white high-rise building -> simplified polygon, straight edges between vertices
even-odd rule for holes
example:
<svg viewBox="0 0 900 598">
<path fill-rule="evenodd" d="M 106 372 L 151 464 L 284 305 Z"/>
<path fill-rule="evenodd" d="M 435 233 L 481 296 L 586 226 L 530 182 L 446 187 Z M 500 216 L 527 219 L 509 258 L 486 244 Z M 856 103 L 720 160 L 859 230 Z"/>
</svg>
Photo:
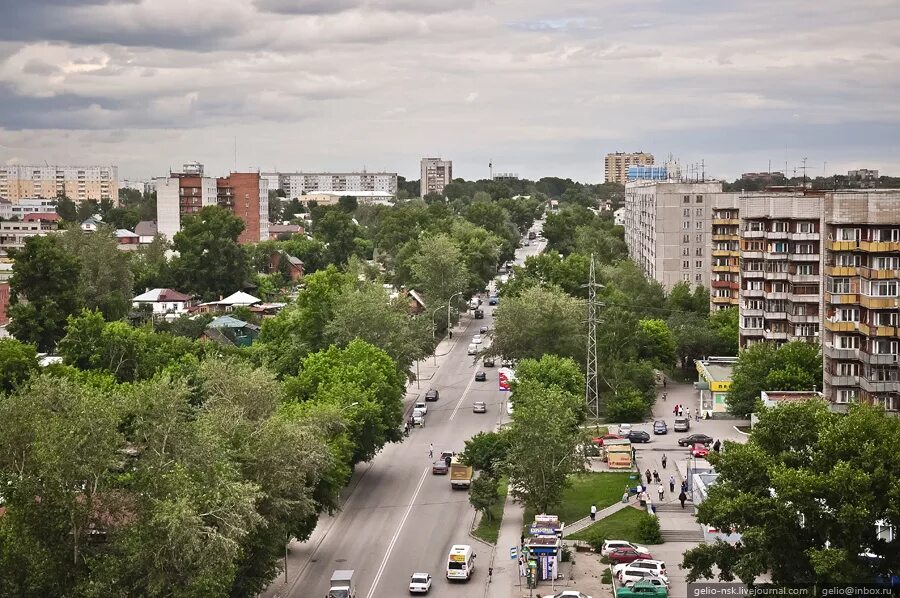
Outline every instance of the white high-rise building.
<svg viewBox="0 0 900 598">
<path fill-rule="evenodd" d="M 345 192 L 349 195 L 376 192 L 392 195 L 397 192 L 397 173 L 381 172 L 318 173 L 308 173 L 298 172 L 292 173 L 266 172 L 259 175 L 268 182 L 268 190 L 281 190 L 287 199 L 301 198 L 304 194 L 317 193 L 340 193 Z"/>
<path fill-rule="evenodd" d="M 443 194 L 444 187 L 451 182 L 453 178 L 452 171 L 452 161 L 443 159 L 439 158 L 422 158 L 421 162 L 420 185 L 420 196 L 424 198 L 428 194 L 432 193 Z"/>
<path fill-rule="evenodd" d="M 0 165 L 0 196 L 15 203 L 22 199 L 51 199 L 64 196 L 77 202 L 89 200 L 99 201 L 106 200 L 118 202 L 118 172 L 116 166 L 67 166 L 45 165 L 38 166 L 18 165 Z"/>
</svg>

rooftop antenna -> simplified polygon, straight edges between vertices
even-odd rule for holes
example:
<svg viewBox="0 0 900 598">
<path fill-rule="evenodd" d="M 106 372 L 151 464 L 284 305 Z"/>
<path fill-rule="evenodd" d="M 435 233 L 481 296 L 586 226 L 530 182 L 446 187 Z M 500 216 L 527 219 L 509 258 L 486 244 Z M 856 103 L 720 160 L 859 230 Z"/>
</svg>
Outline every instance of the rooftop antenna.
<svg viewBox="0 0 900 598">
<path fill-rule="evenodd" d="M 807 157 L 803 157 L 802 160 L 802 164 L 803 180 L 803 184 L 805 188 L 807 181 Z"/>
<path fill-rule="evenodd" d="M 701 159 L 701 181 L 705 183 L 705 159 Z"/>
</svg>

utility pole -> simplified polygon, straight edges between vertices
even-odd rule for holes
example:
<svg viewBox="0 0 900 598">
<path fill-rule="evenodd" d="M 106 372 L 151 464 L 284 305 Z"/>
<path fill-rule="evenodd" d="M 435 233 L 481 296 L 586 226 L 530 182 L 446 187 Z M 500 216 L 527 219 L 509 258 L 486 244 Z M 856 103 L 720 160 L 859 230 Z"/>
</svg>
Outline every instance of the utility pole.
<svg viewBox="0 0 900 598">
<path fill-rule="evenodd" d="M 589 412 L 595 418 L 599 418 L 600 406 L 598 380 L 597 336 L 598 310 L 604 305 L 596 299 L 597 289 L 602 289 L 603 285 L 596 282 L 594 257 L 591 253 L 589 276 L 588 284 L 582 286 L 588 288 L 588 300 L 587 305 L 588 313 L 587 324 L 588 328 L 587 335 L 586 377 L 585 398 Z"/>
</svg>

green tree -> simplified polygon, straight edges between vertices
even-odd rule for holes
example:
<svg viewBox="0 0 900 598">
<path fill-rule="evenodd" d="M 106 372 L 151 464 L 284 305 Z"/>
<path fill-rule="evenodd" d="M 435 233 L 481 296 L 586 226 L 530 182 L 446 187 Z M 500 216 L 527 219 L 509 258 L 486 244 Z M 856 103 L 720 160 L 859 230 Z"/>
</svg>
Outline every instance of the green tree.
<svg viewBox="0 0 900 598">
<path fill-rule="evenodd" d="M 543 234 L 547 241 L 547 248 L 552 249 L 563 255 L 567 255 L 575 249 L 576 231 L 580 226 L 593 226 L 596 216 L 588 208 L 578 205 L 566 205 L 557 212 L 548 214 L 543 225 Z"/>
<path fill-rule="evenodd" d="M 335 208 L 328 208 L 321 217 L 315 220 L 314 236 L 326 245 L 326 258 L 329 263 L 341 266 L 347 263 L 350 257 L 357 252 L 357 240 L 361 235 L 360 229 L 353 221 L 352 217 L 341 209 Z"/>
<path fill-rule="evenodd" d="M 491 476 L 483 472 L 473 480 L 469 492 L 469 500 L 471 505 L 485 517 L 490 521 L 493 519 L 492 509 L 498 504 L 501 498 L 499 491 L 499 479 Z"/>
<path fill-rule="evenodd" d="M 416 287 L 422 291 L 432 309 L 444 304 L 456 293 L 465 290 L 468 282 L 468 277 L 460 250 L 447 234 L 440 234 L 420 240 L 418 253 L 411 259 L 411 268 Z"/>
<path fill-rule="evenodd" d="M 496 274 L 502 241 L 498 237 L 482 228 L 465 221 L 459 220 L 453 222 L 450 235 L 455 244 L 459 247 L 465 270 L 468 274 L 468 280 L 465 289 L 467 293 L 471 295 L 480 292 Z"/>
<path fill-rule="evenodd" d="M 718 542 L 693 548 L 684 554 L 682 566 L 688 570 L 688 582 L 715 576 L 726 582 L 738 578 L 749 584 L 765 573 L 775 584 L 844 584 L 873 579 L 876 573 L 886 574 L 900 566 L 900 554 L 892 544 L 876 536 L 875 521 L 896 527 L 900 500 L 900 420 L 886 416 L 880 408 L 854 404 L 846 415 L 831 413 L 824 402 L 814 400 L 763 410 L 747 444 L 727 443 L 724 453 L 710 456 L 718 477 L 707 498 L 697 506 L 697 520 L 718 529 L 734 529 L 742 535 L 740 546 Z M 878 557 L 865 562 L 858 556 L 868 552 Z"/>
<path fill-rule="evenodd" d="M 639 422 L 643 420 L 648 410 L 648 404 L 637 390 L 630 387 L 615 394 L 607 399 L 606 404 L 606 412 L 607 420 L 613 422 Z"/>
<path fill-rule="evenodd" d="M 545 353 L 570 358 L 581 364 L 584 358 L 586 332 L 584 328 L 585 310 L 583 301 L 568 296 L 557 288 L 528 288 L 520 296 L 505 298 L 494 312 L 495 322 L 494 342 L 490 349 L 491 354 L 517 359 L 529 358 L 540 359 Z"/>
<path fill-rule="evenodd" d="M 572 395 L 555 387 L 546 388 L 535 382 L 518 384 L 515 397 L 516 407 L 507 434 L 509 445 L 505 470 L 510 479 L 510 490 L 514 496 L 538 512 L 545 513 L 560 504 L 570 474 L 580 471 L 585 465 L 576 448 L 585 441 L 578 427 L 579 411 L 584 409 L 583 398 Z M 535 447 L 539 447 L 540 457 L 536 458 Z"/>
<path fill-rule="evenodd" d="M 32 345 L 26 344 L 14 339 L 0 339 L 0 394 L 13 392 L 20 385 L 28 380 L 39 368 L 36 348 Z"/>
<path fill-rule="evenodd" d="M 99 309 L 107 320 L 115 320 L 123 318 L 130 311 L 134 281 L 128 254 L 118 249 L 118 244 L 110 227 L 102 226 L 94 233 L 85 233 L 79 228 L 70 229 L 61 236 L 62 245 L 68 252 L 76 257 L 80 263 L 78 285 L 81 302 L 87 309 Z"/>
<path fill-rule="evenodd" d="M 59 339 L 63 336 L 67 317 L 81 309 L 81 300 L 78 290 L 81 265 L 77 257 L 67 252 L 57 236 L 35 236 L 27 239 L 23 249 L 8 251 L 16 263 L 10 282 L 10 304 L 9 315 L 12 320 L 9 326 L 10 333 L 19 340 L 36 345 L 39 351 L 51 352 Z"/>
<path fill-rule="evenodd" d="M 739 355 L 732 374 L 732 383 L 728 397 L 728 407 L 730 412 L 736 415 L 745 416 L 754 411 L 762 391 L 781 390 L 787 391 L 798 390 L 812 390 L 817 387 L 821 389 L 823 372 L 821 354 L 818 345 L 799 341 L 794 341 L 777 347 L 769 343 L 758 343 L 744 349 Z"/>
<path fill-rule="evenodd" d="M 694 287 L 688 282 L 681 281 L 674 286 L 669 294 L 668 301 L 672 310 L 678 312 L 695 313 L 706 316 L 709 312 L 709 298 L 708 291 L 702 285 Z"/>
<path fill-rule="evenodd" d="M 501 471 L 507 456 L 509 445 L 505 432 L 479 432 L 465 442 L 465 448 L 459 457 L 462 462 L 473 467 L 479 471 L 485 472 L 488 476 L 497 477 Z"/>
<path fill-rule="evenodd" d="M 710 325 L 716 330 L 721 341 L 723 352 L 719 353 L 726 356 L 737 355 L 738 351 L 739 331 L 739 313 L 737 307 L 729 307 L 731 308 L 717 310 L 710 313 L 709 318 Z"/>
<path fill-rule="evenodd" d="M 676 345 L 676 353 L 683 371 L 687 374 L 695 368 L 694 361 L 710 355 L 721 356 L 735 355 L 732 350 L 736 349 L 736 341 L 732 338 L 729 330 L 713 325 L 709 318 L 690 312 L 680 312 L 672 315 L 668 320 L 668 325 L 675 337 Z"/>
<path fill-rule="evenodd" d="M 344 211 L 351 214 L 356 211 L 359 205 L 357 198 L 353 196 L 340 196 L 338 203 L 339 207 Z"/>
<path fill-rule="evenodd" d="M 656 368 L 665 369 L 674 366 L 676 358 L 676 344 L 674 336 L 664 320 L 654 319 L 639 320 L 640 331 L 637 338 L 637 345 L 638 357 L 652 363 Z"/>
<path fill-rule="evenodd" d="M 535 382 L 547 388 L 555 387 L 574 396 L 583 397 L 585 392 L 585 379 L 579 365 L 571 359 L 550 354 L 546 354 L 537 359 L 524 359 L 516 364 L 516 376 L 512 389 L 515 393 L 516 385 L 524 382 Z"/>
<path fill-rule="evenodd" d="M 57 212 L 62 220 L 71 223 L 77 221 L 77 207 L 74 201 L 67 197 L 62 196 L 57 198 L 55 203 Z"/>
<path fill-rule="evenodd" d="M 170 265 L 166 255 L 169 245 L 165 238 L 157 235 L 149 245 L 142 246 L 131 255 L 131 268 L 135 294 L 140 294 L 150 289 L 157 288 L 165 288 L 172 285 Z"/>
<path fill-rule="evenodd" d="M 227 295 L 243 288 L 248 276 L 248 266 L 246 254 L 237 240 L 244 227 L 243 221 L 224 208 L 216 206 L 206 206 L 197 215 L 184 217 L 181 230 L 174 236 L 173 249 L 179 254 L 171 263 L 173 281 L 180 291 L 198 294 L 208 300 Z"/>
<path fill-rule="evenodd" d="M 464 209 L 463 215 L 468 221 L 492 233 L 501 240 L 500 255 L 501 260 L 506 261 L 513 259 L 515 250 L 519 240 L 519 232 L 516 226 L 512 221 L 508 212 L 495 201 L 481 201 L 475 200 Z"/>
</svg>

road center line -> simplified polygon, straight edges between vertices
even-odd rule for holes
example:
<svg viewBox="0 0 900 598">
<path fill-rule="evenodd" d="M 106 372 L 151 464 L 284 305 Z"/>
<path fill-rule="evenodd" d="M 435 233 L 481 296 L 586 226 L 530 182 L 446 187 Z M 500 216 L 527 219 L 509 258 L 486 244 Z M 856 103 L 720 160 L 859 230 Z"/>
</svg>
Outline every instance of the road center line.
<svg viewBox="0 0 900 598">
<path fill-rule="evenodd" d="M 466 397 L 474 382 L 474 376 L 472 376 L 468 384 L 459 400 L 449 418 L 448 421 L 452 421 L 454 417 L 458 411 L 462 403 Z"/>
<path fill-rule="evenodd" d="M 379 582 L 394 547 L 413 507 L 429 471 L 430 467 L 426 467 L 422 474 L 420 480 L 405 512 L 388 546 L 383 559 L 373 581 L 372 586 L 366 598 L 373 598 Z"/>
</svg>

